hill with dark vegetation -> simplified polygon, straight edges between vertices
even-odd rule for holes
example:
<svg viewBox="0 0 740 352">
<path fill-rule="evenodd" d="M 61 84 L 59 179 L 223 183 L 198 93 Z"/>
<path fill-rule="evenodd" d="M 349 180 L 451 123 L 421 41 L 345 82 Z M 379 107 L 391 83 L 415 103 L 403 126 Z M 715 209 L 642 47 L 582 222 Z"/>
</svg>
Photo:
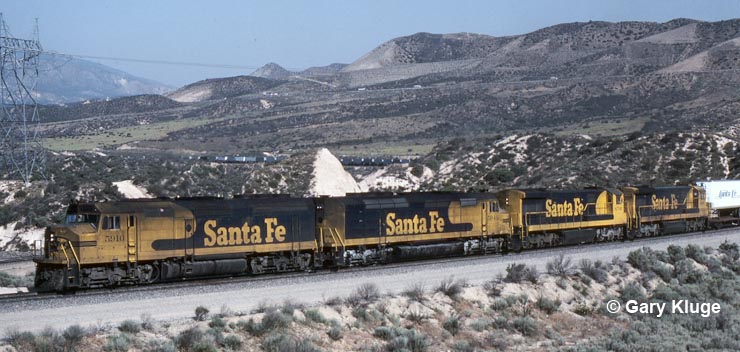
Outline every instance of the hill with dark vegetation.
<svg viewBox="0 0 740 352">
<path fill-rule="evenodd" d="M 289 159 L 253 176 L 254 167 L 185 162 L 181 155 L 246 155 L 267 152 L 293 156 L 325 146 L 337 155 L 391 155 L 417 158 L 412 164 L 378 169 L 358 168 L 351 170 L 359 179 L 380 171 L 367 182 L 372 190 L 444 190 L 495 189 L 513 186 L 579 187 L 633 184 L 683 184 L 700 178 L 740 178 L 737 157 L 740 138 L 740 20 L 713 22 L 678 19 L 667 22 L 587 22 L 562 24 L 519 35 L 500 37 L 475 34 L 418 34 L 391 39 L 349 65 L 335 64 L 292 73 L 272 63 L 263 69 L 278 74 L 280 79 L 246 76 L 210 79 L 190 84 L 164 96 L 146 95 L 41 108 L 43 142 L 57 152 L 70 151 L 50 158 L 49 166 L 54 166 L 54 185 L 62 195 L 82 194 L 78 189 L 104 187 L 88 179 L 72 182 L 77 175 L 101 174 L 100 167 L 122 173 L 113 182 L 149 174 L 143 170 L 158 170 L 152 179 L 135 180 L 156 195 L 299 191 L 302 173 L 293 174 Z M 17 203 L 18 199 L 4 206 L 5 213 L 22 214 L 12 209 L 30 206 L 30 202 Z M 279 187 L 270 187 L 268 178 L 283 172 Z M 193 167 L 209 171 L 196 178 L 186 171 Z M 59 211 L 66 200 L 61 196 L 53 201 Z M 2 178 L 13 179 L 5 170 Z"/>
</svg>

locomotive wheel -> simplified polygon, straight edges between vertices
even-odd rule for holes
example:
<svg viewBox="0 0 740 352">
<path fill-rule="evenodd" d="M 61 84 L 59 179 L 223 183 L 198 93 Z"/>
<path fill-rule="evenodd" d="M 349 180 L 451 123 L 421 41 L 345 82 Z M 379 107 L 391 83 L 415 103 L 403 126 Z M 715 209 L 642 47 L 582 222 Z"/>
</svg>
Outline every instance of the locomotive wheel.
<svg viewBox="0 0 740 352">
<path fill-rule="evenodd" d="M 153 263 L 151 264 L 152 270 L 149 280 L 148 279 L 147 283 L 154 283 L 159 281 L 160 279 L 161 271 L 158 263 Z"/>
</svg>

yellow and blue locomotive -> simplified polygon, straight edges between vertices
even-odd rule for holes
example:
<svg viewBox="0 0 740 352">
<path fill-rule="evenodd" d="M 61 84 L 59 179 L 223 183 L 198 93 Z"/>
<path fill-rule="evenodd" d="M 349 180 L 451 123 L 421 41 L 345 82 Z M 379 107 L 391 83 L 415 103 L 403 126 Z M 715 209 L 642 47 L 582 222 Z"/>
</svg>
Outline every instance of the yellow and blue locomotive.
<svg viewBox="0 0 740 352">
<path fill-rule="evenodd" d="M 149 199 L 90 203 L 74 203 L 69 205 L 65 224 L 49 227 L 46 232 L 42 255 L 37 257 L 36 286 L 38 290 L 56 290 L 147 283 L 217 275 L 257 274 L 381 263 L 421 258 L 492 253 L 553 246 L 628 239 L 670 233 L 706 229 L 710 211 L 703 188 L 694 186 L 656 187 L 593 188 L 578 190 L 512 189 L 492 193 L 435 192 L 350 194 L 344 197 L 300 198 L 268 195 L 237 197 L 232 199 L 210 198 Z"/>
</svg>

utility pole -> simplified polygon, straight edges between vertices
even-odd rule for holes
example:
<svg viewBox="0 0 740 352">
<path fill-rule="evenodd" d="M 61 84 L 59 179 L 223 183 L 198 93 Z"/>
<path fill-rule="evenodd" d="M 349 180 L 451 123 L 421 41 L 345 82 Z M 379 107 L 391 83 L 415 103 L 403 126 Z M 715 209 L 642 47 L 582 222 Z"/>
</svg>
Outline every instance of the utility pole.
<svg viewBox="0 0 740 352">
<path fill-rule="evenodd" d="M 35 94 L 35 90 L 39 75 L 39 59 L 43 50 L 39 40 L 38 20 L 36 20 L 32 39 L 21 39 L 12 36 L 1 12 L 0 15 L 0 154 L 0 176 L 13 177 L 20 177 L 28 188 L 34 175 L 44 178 L 45 156 L 45 151 L 39 140 L 39 133 L 40 121 Z"/>
</svg>

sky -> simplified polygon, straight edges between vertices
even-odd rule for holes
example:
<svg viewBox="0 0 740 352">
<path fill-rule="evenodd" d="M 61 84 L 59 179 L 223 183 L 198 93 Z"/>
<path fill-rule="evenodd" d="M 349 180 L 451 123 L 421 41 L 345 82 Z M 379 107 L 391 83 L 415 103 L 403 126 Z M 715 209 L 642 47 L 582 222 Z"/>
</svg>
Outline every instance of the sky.
<svg viewBox="0 0 740 352">
<path fill-rule="evenodd" d="M 4 0 L 0 8 L 13 36 L 30 37 L 34 19 L 38 17 L 41 43 L 45 50 L 67 54 L 111 58 L 116 60 L 89 59 L 144 78 L 152 79 L 176 87 L 204 79 L 248 74 L 266 63 L 274 62 L 288 69 L 297 70 L 334 63 L 350 63 L 384 42 L 394 38 L 419 32 L 442 33 L 468 32 L 499 36 L 522 34 L 559 23 L 595 20 L 608 21 L 645 21 L 662 22 L 681 17 L 709 21 L 715 21 L 740 17 L 740 0 L 661 0 L 657 1 L 607 0 L 562 0 L 558 1 L 510 0 L 451 1 L 431 0 L 390 0 L 220 1 L 151 0 L 145 1 L 74 0 L 66 1 Z M 178 63 L 194 63 L 233 67 L 210 67 L 183 65 Z M 168 62 L 161 64 L 123 61 L 129 59 Z"/>
</svg>

